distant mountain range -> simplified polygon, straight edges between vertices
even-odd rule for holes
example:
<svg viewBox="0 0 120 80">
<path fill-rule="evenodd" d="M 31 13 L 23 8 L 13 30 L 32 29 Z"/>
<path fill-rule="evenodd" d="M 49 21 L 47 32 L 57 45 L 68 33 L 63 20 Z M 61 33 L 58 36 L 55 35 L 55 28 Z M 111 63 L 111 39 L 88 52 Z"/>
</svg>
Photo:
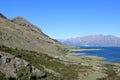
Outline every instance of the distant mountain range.
<svg viewBox="0 0 120 80">
<path fill-rule="evenodd" d="M 88 36 L 80 37 L 63 40 L 61 39 L 58 40 L 63 43 L 68 45 L 81 46 L 120 46 L 120 37 L 118 37 L 111 35 L 90 35 Z"/>
</svg>

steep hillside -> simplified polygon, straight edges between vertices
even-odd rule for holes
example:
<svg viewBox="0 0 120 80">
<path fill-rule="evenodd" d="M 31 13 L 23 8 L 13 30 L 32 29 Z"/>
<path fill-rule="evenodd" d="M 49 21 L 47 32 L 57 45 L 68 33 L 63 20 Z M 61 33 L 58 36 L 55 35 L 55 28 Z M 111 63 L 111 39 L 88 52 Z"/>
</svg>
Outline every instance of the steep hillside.
<svg viewBox="0 0 120 80">
<path fill-rule="evenodd" d="M 22 49 L 27 50 L 40 52 L 44 54 L 47 54 L 51 56 L 55 56 L 61 54 L 61 50 L 65 48 L 66 47 L 55 40 L 50 38 L 50 37 L 45 34 L 39 29 L 35 26 L 27 21 L 23 18 L 21 17 L 17 17 L 12 20 L 7 19 L 4 15 L 0 14 L 0 45 L 2 45 L 12 48 Z"/>
<path fill-rule="evenodd" d="M 18 80 L 16 79 L 23 80 L 64 80 L 70 80 L 77 79 L 78 75 L 78 72 L 76 72 L 76 69 L 83 66 L 81 66 L 74 64 L 68 62 L 68 63 L 61 59 L 59 57 L 67 52 L 68 52 L 68 47 L 51 38 L 45 34 L 39 29 L 35 26 L 27 21 L 23 18 L 21 17 L 17 17 L 11 20 L 10 20 L 4 16 L 5 15 L 0 14 L 0 80 Z"/>
<path fill-rule="evenodd" d="M 21 50 L 13 49 L 3 46 L 0 46 L 0 80 L 77 80 L 78 75 L 79 69 L 83 69 L 85 67 L 81 66 L 77 65 L 78 64 L 73 64 L 62 61 L 56 58 L 51 57 L 45 54 L 43 54 L 32 51 Z M 76 71 L 77 69 L 78 71 Z"/>
<path fill-rule="evenodd" d="M 23 18 L 21 17 L 17 17 L 11 20 L 4 16 L 5 15 L 0 14 L 0 80 L 109 80 L 119 80 L 120 70 L 120 65 L 118 64 L 108 64 L 98 61 L 102 59 L 97 57 L 93 57 L 77 56 L 72 54 L 74 53 L 70 53 L 69 49 L 75 49 L 75 47 L 70 47 L 63 45 L 56 40 L 55 40 L 51 38 L 45 34 L 38 28 Z"/>
<path fill-rule="evenodd" d="M 65 44 L 77 46 L 120 46 L 120 38 L 112 35 L 89 35 L 91 36 L 87 36 L 81 37 L 73 38 L 65 40 L 58 40 Z"/>
</svg>

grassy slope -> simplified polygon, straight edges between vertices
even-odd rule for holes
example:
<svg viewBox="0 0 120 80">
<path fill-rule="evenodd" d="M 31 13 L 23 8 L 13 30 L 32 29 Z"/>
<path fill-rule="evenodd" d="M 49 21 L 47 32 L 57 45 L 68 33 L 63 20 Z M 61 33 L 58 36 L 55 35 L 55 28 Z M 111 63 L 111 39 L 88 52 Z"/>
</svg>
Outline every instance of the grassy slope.
<svg viewBox="0 0 120 80">
<path fill-rule="evenodd" d="M 50 56 L 54 57 L 62 54 L 61 53 L 61 52 L 57 50 L 59 49 L 63 52 L 65 50 L 65 46 L 61 44 L 55 40 L 50 38 L 50 37 L 46 35 L 41 31 L 33 25 L 29 23 L 23 21 L 24 23 L 28 25 L 29 26 L 21 26 L 18 24 L 16 24 L 7 19 L 1 18 L 0 16 L 0 45 L 4 45 L 12 48 L 17 48 L 21 49 L 34 51 L 38 52 L 42 52 L 44 54 L 48 54 Z"/>
<path fill-rule="evenodd" d="M 26 60 L 36 67 L 40 69 L 44 69 L 43 68 L 44 65 L 47 69 L 54 70 L 54 71 L 59 73 L 63 76 L 60 76 L 60 78 L 62 78 L 64 80 L 77 80 L 78 76 L 78 73 L 80 69 L 84 69 L 86 67 L 75 64 L 71 64 L 67 63 L 69 64 L 65 64 L 61 62 L 60 61 L 60 60 L 50 57 L 49 56 L 38 53 L 31 51 L 18 50 L 12 49 L 5 47 L 7 48 L 3 47 L 5 48 L 0 48 L 0 51 L 3 51 L 9 53 L 13 55 L 18 55 L 22 56 L 22 58 Z M 58 78 L 54 79 L 50 79 L 53 80 L 59 80 L 59 77 L 59 76 L 55 76 Z"/>
<path fill-rule="evenodd" d="M 96 80 L 97 77 L 98 79 L 99 80 L 113 80 L 111 79 L 119 80 L 119 76 L 115 74 L 114 67 L 117 67 L 114 65 L 108 64 L 102 65 L 108 69 L 101 71 L 103 70 L 97 69 L 92 68 L 92 66 L 96 66 L 99 65 L 98 61 L 95 61 L 95 59 L 92 60 L 90 57 L 91 60 L 88 59 L 90 58 L 85 59 L 85 57 L 83 60 L 83 57 L 79 57 L 71 55 L 71 57 L 69 54 L 69 56 L 64 55 L 64 60 L 68 60 L 66 61 L 68 62 L 62 61 L 58 58 L 54 58 L 47 55 L 41 53 L 37 53 L 32 51 L 21 50 L 13 49 L 5 47 L 1 47 L 3 48 L 0 48 L 0 51 L 3 51 L 11 54 L 16 56 L 18 55 L 22 57 L 23 59 L 27 60 L 31 64 L 37 68 L 38 68 L 45 71 L 47 74 L 47 78 L 43 78 L 42 80 L 61 80 L 59 79 L 66 80 Z M 48 72 L 51 70 L 56 71 L 54 72 L 61 74 L 57 76 L 54 75 L 55 73 Z M 81 63 L 90 64 L 92 65 L 89 66 L 82 66 Z M 4 79 L 5 75 L 0 73 L 3 77 Z M 109 76 L 110 74 L 111 76 L 110 78 Z M 117 70 L 119 68 L 118 66 Z M 108 74 L 108 77 L 107 75 L 105 74 Z M 48 69 L 47 71 L 45 70 Z M 72 62 L 74 63 L 71 63 Z"/>
</svg>

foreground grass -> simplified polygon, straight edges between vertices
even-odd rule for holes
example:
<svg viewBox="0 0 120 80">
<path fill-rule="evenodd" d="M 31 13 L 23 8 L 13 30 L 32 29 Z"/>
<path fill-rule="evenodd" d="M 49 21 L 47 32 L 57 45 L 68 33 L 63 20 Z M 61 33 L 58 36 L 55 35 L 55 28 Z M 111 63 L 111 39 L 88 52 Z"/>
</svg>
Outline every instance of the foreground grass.
<svg viewBox="0 0 120 80">
<path fill-rule="evenodd" d="M 116 73 L 115 69 L 114 71 L 114 66 L 109 64 L 105 64 L 104 67 L 108 68 L 105 70 L 105 74 L 109 75 L 108 76 L 101 78 L 97 78 L 100 77 L 104 76 L 101 72 L 101 74 L 97 72 L 92 73 L 94 74 L 89 74 L 85 76 L 84 76 L 84 74 L 80 72 L 82 69 L 87 70 L 87 69 L 91 70 L 90 67 L 81 66 L 80 64 L 75 64 L 59 60 L 58 58 L 54 58 L 44 54 L 35 52 L 33 51 L 22 50 L 7 48 L 9 47 L 0 47 L 0 51 L 6 52 L 11 54 L 17 57 L 23 58 L 24 59 L 30 63 L 30 64 L 43 71 L 47 74 L 47 77 L 45 78 L 39 79 L 42 80 L 76 80 L 80 79 L 78 77 L 83 77 L 81 76 L 82 74 L 84 78 L 85 77 L 85 78 L 79 80 L 95 80 L 93 79 L 100 80 L 119 80 L 120 78 Z M 80 59 L 75 56 L 74 57 L 72 56 L 70 57 L 69 55 L 69 59 L 75 60 L 73 61 L 80 63 L 78 62 L 83 60 L 81 59 Z M 0 74 L 0 80 L 7 80 L 5 75 L 1 73 Z M 29 76 L 24 76 L 21 80 L 28 80 L 29 78 Z M 27 74 L 26 69 L 22 68 L 24 69 L 21 69 L 21 72 Z M 97 64 L 95 63 L 97 62 L 93 63 L 94 60 L 90 60 L 92 61 L 92 63 L 88 62 L 86 63 L 89 63 L 93 65 Z M 51 73 L 50 71 L 46 71 L 46 69 L 49 70 L 51 70 L 55 72 L 56 73 Z M 57 73 L 61 75 L 56 75 Z M 66 58 L 68 58 L 67 56 Z"/>
<path fill-rule="evenodd" d="M 79 69 L 82 69 L 86 67 L 75 64 L 68 64 L 68 63 L 66 64 L 62 62 L 58 59 L 53 58 L 47 55 L 41 53 L 37 53 L 33 51 L 20 50 L 8 48 L 6 47 L 2 47 L 1 46 L 0 51 L 3 51 L 11 54 L 16 56 L 20 56 L 31 64 L 37 68 L 42 69 L 40 70 L 44 70 L 43 67 L 44 66 L 46 68 L 54 71 L 61 74 L 61 76 L 54 76 L 54 74 L 50 74 L 49 72 L 46 72 L 48 76 L 47 75 L 48 79 L 47 78 L 43 80 L 77 80 L 78 76 Z"/>
<path fill-rule="evenodd" d="M 6 75 L 0 72 L 0 80 L 6 80 Z"/>
<path fill-rule="evenodd" d="M 117 72 L 114 68 L 115 66 L 111 64 L 104 64 L 104 67 L 106 67 L 106 71 L 104 72 L 108 75 L 107 76 L 102 78 L 98 78 L 97 80 L 120 80 L 120 76 L 115 72 Z"/>
</svg>

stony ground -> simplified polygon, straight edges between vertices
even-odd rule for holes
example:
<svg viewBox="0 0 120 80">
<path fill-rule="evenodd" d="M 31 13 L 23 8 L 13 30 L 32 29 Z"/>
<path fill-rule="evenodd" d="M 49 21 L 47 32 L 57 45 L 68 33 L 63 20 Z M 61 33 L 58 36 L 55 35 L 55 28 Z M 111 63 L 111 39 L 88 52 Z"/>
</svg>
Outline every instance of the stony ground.
<svg viewBox="0 0 120 80">
<path fill-rule="evenodd" d="M 87 56 L 78 56 L 73 53 L 69 53 L 66 55 L 61 57 L 61 59 L 68 61 L 72 61 L 71 62 L 85 66 L 86 66 L 89 68 L 84 70 L 83 68 L 80 72 L 79 70 L 79 75 L 78 80 L 96 80 L 98 78 L 102 78 L 107 76 L 108 74 L 104 71 L 106 71 L 106 66 L 104 66 L 105 64 L 114 65 L 112 66 L 117 69 L 115 70 L 119 75 L 120 73 L 120 63 L 114 63 L 102 62 L 101 60 L 105 59 L 101 57 L 91 56 L 85 57 Z"/>
</svg>

